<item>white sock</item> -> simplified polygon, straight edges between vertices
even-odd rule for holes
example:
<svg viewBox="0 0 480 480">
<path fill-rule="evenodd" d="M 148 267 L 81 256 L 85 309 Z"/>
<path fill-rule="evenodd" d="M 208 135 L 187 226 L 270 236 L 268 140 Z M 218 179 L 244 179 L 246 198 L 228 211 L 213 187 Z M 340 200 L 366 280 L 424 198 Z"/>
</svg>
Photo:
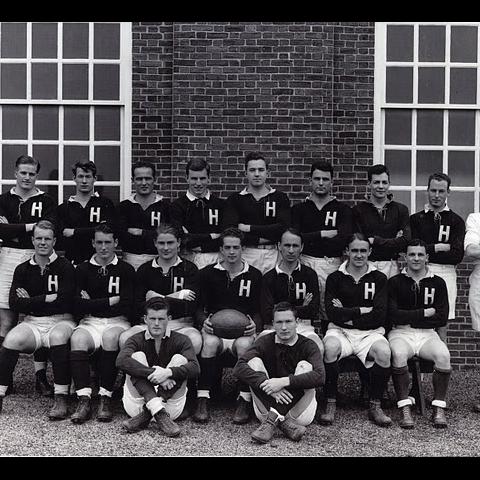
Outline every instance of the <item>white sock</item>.
<svg viewBox="0 0 480 480">
<path fill-rule="evenodd" d="M 245 400 L 247 402 L 252 402 L 252 396 L 251 392 L 247 392 L 241 391 L 239 393 L 238 399 L 241 398 Z"/>
<path fill-rule="evenodd" d="M 197 392 L 197 398 L 205 398 L 210 399 L 210 391 L 208 390 L 202 390 L 198 389 Z"/>
<path fill-rule="evenodd" d="M 147 402 L 146 405 L 147 408 L 153 416 L 165 407 L 162 399 L 158 397 L 154 397 L 154 398 Z"/>
<path fill-rule="evenodd" d="M 99 390 L 99 395 L 102 396 L 106 396 L 110 398 L 112 397 L 113 392 L 111 391 L 109 391 L 102 387 L 100 387 Z"/>
</svg>

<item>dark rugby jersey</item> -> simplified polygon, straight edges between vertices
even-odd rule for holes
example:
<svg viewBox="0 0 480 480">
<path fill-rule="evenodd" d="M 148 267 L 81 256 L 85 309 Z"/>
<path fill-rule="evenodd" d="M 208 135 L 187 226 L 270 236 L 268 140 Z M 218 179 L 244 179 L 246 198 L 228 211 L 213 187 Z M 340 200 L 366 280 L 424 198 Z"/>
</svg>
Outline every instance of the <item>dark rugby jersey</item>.
<svg viewBox="0 0 480 480">
<path fill-rule="evenodd" d="M 187 360 L 186 364 L 176 367 L 169 367 L 172 372 L 172 379 L 180 383 L 187 379 L 193 379 L 199 376 L 200 369 L 191 340 L 185 335 L 174 331 L 170 331 L 167 326 L 167 331 L 161 342 L 160 348 L 157 355 L 154 338 L 149 334 L 148 330 L 140 332 L 130 337 L 118 354 L 116 361 L 116 366 L 128 374 L 134 377 L 147 378 L 154 370 L 153 365 L 165 368 L 172 359 L 173 355 L 178 354 L 184 356 Z M 148 366 L 144 365 L 131 357 L 136 352 L 144 352 L 147 358 Z"/>
<path fill-rule="evenodd" d="M 254 247 L 258 245 L 260 237 L 268 240 L 272 243 L 279 241 L 281 234 L 290 224 L 290 202 L 286 194 L 275 189 L 271 189 L 269 193 L 258 200 L 245 189 L 240 192 L 232 194 L 227 198 L 224 214 L 224 227 L 228 227 L 232 226 L 237 227 L 240 222 L 251 226 L 250 232 L 245 234 L 245 242 L 246 246 Z"/>
<path fill-rule="evenodd" d="M 86 260 L 90 259 L 95 252 L 92 242 L 95 227 L 101 223 L 108 223 L 112 228 L 116 229 L 116 214 L 114 204 L 109 198 L 101 196 L 96 191 L 84 207 L 72 196 L 58 207 L 57 212 L 58 218 L 59 236 L 62 240 L 61 244 L 65 252 L 65 256 L 76 265 Z M 74 229 L 74 234 L 70 237 L 63 237 L 62 233 L 65 228 Z"/>
<path fill-rule="evenodd" d="M 197 198 L 189 192 L 187 192 L 172 203 L 171 210 L 171 221 L 181 229 L 183 227 L 188 231 L 182 240 L 182 246 L 187 250 L 197 249 L 202 252 L 219 252 L 220 240 L 211 238 L 210 233 L 221 233 L 223 222 L 223 215 L 225 204 L 225 200 L 217 197 L 209 192 L 204 198 Z"/>
<path fill-rule="evenodd" d="M 330 274 L 327 278 L 325 296 L 325 307 L 329 321 L 343 328 L 352 329 L 368 330 L 386 326 L 387 300 L 387 276 L 376 269 L 373 264 L 369 263 L 367 272 L 357 281 L 347 272 L 346 267 L 347 262 L 344 262 L 337 271 Z M 359 307 L 373 307 L 371 312 L 362 315 Z M 332 302 L 335 298 L 341 301 L 343 307 L 335 307 Z M 351 325 L 345 322 L 352 321 Z"/>
<path fill-rule="evenodd" d="M 293 345 L 286 345 L 275 342 L 276 333 L 272 332 L 257 339 L 254 343 L 238 360 L 232 373 L 252 388 L 260 388 L 260 384 L 269 378 L 289 377 L 290 381 L 288 389 L 310 389 L 322 386 L 325 380 L 325 373 L 323 359 L 320 351 L 314 341 L 299 334 L 297 340 Z M 268 373 L 268 377 L 264 372 L 256 371 L 249 366 L 247 362 L 256 357 L 260 358 L 263 362 Z M 312 370 L 298 375 L 294 375 L 297 364 L 303 360 L 309 362 L 312 366 Z"/>
<path fill-rule="evenodd" d="M 171 221 L 170 214 L 170 201 L 157 194 L 154 204 L 150 205 L 144 210 L 140 204 L 135 200 L 135 194 L 121 202 L 118 206 L 119 236 L 120 244 L 123 251 L 135 254 L 158 254 L 154 244 L 156 228 L 162 223 L 168 223 Z M 128 233 L 128 228 L 137 228 L 142 229 L 142 234 L 138 236 Z"/>
<path fill-rule="evenodd" d="M 229 274 L 220 263 L 209 265 L 203 268 L 199 271 L 198 280 L 200 295 L 200 303 L 207 314 L 212 314 L 223 309 L 236 309 L 252 317 L 261 311 L 259 306 L 262 275 L 260 271 L 254 267 L 244 262 L 244 269 L 232 281 Z"/>
<path fill-rule="evenodd" d="M 400 252 L 405 252 L 408 241 L 411 239 L 410 220 L 408 208 L 404 205 L 390 199 L 380 211 L 375 207 L 371 201 L 363 201 L 356 204 L 352 209 L 354 224 L 354 230 L 374 239 L 372 250 L 369 260 L 374 261 L 384 261 L 397 258 Z M 400 236 L 396 237 L 400 230 L 404 233 Z"/>
<path fill-rule="evenodd" d="M 307 198 L 306 200 L 293 206 L 292 211 L 292 225 L 300 231 L 304 238 L 304 245 L 303 254 L 315 257 L 341 257 L 346 246 L 349 237 L 353 232 L 353 222 L 351 209 L 346 203 L 341 202 L 334 198 L 327 203 L 320 211 L 313 201 Z M 331 238 L 321 238 L 321 230 L 338 230 L 337 236 Z"/>
<path fill-rule="evenodd" d="M 197 278 L 198 270 L 197 266 L 191 262 L 178 257 L 177 261 L 165 275 L 157 262 L 157 259 L 147 262 L 140 266 L 136 274 L 136 305 L 139 315 L 143 315 L 143 306 L 146 298 L 146 294 L 150 289 L 164 296 L 177 292 L 183 289 L 189 289 L 198 292 L 198 287 Z M 171 306 L 171 314 L 173 319 L 192 316 L 195 310 L 196 305 L 196 301 L 179 300 L 168 297 L 168 300 Z"/>
<path fill-rule="evenodd" d="M 462 261 L 464 252 L 465 223 L 461 217 L 452 211 L 447 206 L 444 210 L 436 214 L 432 210 L 427 211 L 423 210 L 411 215 L 410 220 L 412 234 L 412 238 L 418 238 L 423 240 L 427 245 L 427 251 L 430 263 L 456 265 Z M 435 243 L 450 243 L 450 252 L 435 252 Z"/>
<path fill-rule="evenodd" d="M 32 232 L 26 232 L 25 224 L 35 223 L 42 219 L 56 223 L 56 212 L 57 202 L 50 196 L 37 188 L 37 193 L 23 201 L 21 197 L 14 193 L 14 186 L 10 191 L 0 195 L 0 216 L 4 216 L 8 220 L 9 224 L 0 223 L 0 238 L 3 239 L 3 246 L 22 249 L 33 249 L 31 238 Z"/>
<path fill-rule="evenodd" d="M 417 283 L 414 279 L 408 276 L 404 268 L 402 272 L 390 278 L 388 282 L 388 316 L 392 326 L 399 325 L 409 325 L 414 328 L 431 329 L 444 326 L 447 324 L 449 310 L 448 294 L 445 282 L 441 277 L 428 273 L 426 277 L 422 279 Z M 428 308 L 435 308 L 436 312 L 432 317 L 424 317 L 424 310 Z"/>
<path fill-rule="evenodd" d="M 35 263 L 34 258 L 22 263 L 16 267 L 14 274 L 9 296 L 10 307 L 14 312 L 37 316 L 46 316 L 73 312 L 73 298 L 75 290 L 75 270 L 68 260 L 53 252 L 46 267 L 42 270 L 39 265 Z M 23 298 L 17 297 L 16 288 L 24 288 L 31 298 Z M 50 303 L 45 302 L 46 295 L 57 293 L 57 299 Z"/>
<path fill-rule="evenodd" d="M 311 268 L 305 265 L 299 263 L 298 267 L 292 272 L 291 276 L 279 269 L 278 265 L 263 276 L 261 294 L 261 313 L 264 324 L 272 324 L 273 318 L 273 309 L 275 304 L 284 301 L 288 301 L 296 307 L 299 318 L 312 320 L 312 324 L 318 320 L 319 314 L 320 295 L 319 290 L 318 277 L 315 271 Z M 308 293 L 312 293 L 313 297 L 311 301 L 307 306 L 303 306 L 304 299 Z"/>
<path fill-rule="evenodd" d="M 91 315 L 96 317 L 107 318 L 124 315 L 131 319 L 134 298 L 135 272 L 133 267 L 115 256 L 112 262 L 104 267 L 100 266 L 93 257 L 89 260 L 82 262 L 76 269 L 76 287 L 75 302 L 76 312 L 83 315 Z M 110 307 L 108 298 L 120 295 L 120 302 Z M 83 299 L 80 294 L 83 289 L 89 294 L 90 299 Z"/>
</svg>

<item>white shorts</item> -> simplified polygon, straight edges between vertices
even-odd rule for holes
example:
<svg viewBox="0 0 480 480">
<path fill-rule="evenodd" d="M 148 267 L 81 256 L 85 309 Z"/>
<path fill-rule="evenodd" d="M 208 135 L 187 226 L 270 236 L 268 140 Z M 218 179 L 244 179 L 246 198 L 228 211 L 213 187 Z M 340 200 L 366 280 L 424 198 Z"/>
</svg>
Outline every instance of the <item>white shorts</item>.
<svg viewBox="0 0 480 480">
<path fill-rule="evenodd" d="M 348 329 L 342 328 L 332 323 L 329 323 L 327 331 L 324 337 L 324 343 L 329 337 L 333 337 L 339 340 L 341 347 L 341 353 L 339 359 L 347 357 L 353 354 L 359 358 L 366 368 L 371 368 L 375 362 L 371 359 L 367 359 L 368 354 L 373 344 L 379 341 L 388 343 L 388 342 L 384 335 L 385 331 L 384 327 L 379 327 L 375 329 L 368 330 L 352 329 Z"/>
<path fill-rule="evenodd" d="M 394 328 L 389 332 L 388 337 L 389 343 L 396 339 L 401 339 L 409 345 L 415 355 L 418 356 L 420 351 L 424 344 L 431 340 L 436 340 L 441 342 L 441 339 L 434 329 L 425 329 L 413 328 L 409 325 L 401 325 Z"/>
<path fill-rule="evenodd" d="M 21 324 L 30 328 L 35 338 L 35 344 L 36 342 L 35 351 L 42 347 L 50 348 L 50 341 L 49 337 L 52 330 L 59 325 L 64 325 L 71 328 L 72 332 L 76 325 L 71 314 L 65 313 L 66 314 L 61 314 L 49 316 L 41 316 L 43 317 L 27 315 L 26 316 Z"/>
<path fill-rule="evenodd" d="M 2 247 L 0 250 L 0 309 L 10 309 L 9 300 L 9 295 L 15 269 L 20 264 L 30 259 L 33 255 L 35 253 L 33 249 L 19 249 L 8 247 Z"/>
<path fill-rule="evenodd" d="M 127 263 L 134 267 L 135 270 L 139 270 L 137 269 L 143 264 L 156 258 L 158 256 L 154 254 L 137 254 L 125 252 L 123 252 L 123 254 L 122 259 Z"/>
<path fill-rule="evenodd" d="M 480 331 L 480 264 L 476 264 L 469 278 L 469 294 L 468 298 L 473 330 Z"/>
<path fill-rule="evenodd" d="M 188 251 L 190 252 L 186 252 L 181 256 L 185 259 L 190 261 L 196 265 L 199 270 L 211 264 L 214 264 L 218 262 L 218 256 L 219 256 L 218 252 L 194 252 Z"/>
<path fill-rule="evenodd" d="M 385 274 L 388 278 L 390 278 L 396 275 L 400 272 L 397 260 L 389 260 L 385 261 L 375 261 L 371 262 L 380 272 Z"/>
<path fill-rule="evenodd" d="M 444 265 L 432 263 L 429 263 L 428 266 L 429 271 L 436 275 L 440 277 L 445 281 L 447 289 L 448 295 L 449 307 L 449 311 L 448 320 L 455 319 L 455 312 L 457 293 L 457 276 L 455 266 L 451 265 Z"/>
<path fill-rule="evenodd" d="M 278 255 L 278 250 L 276 245 L 268 245 L 269 248 L 246 247 L 242 255 L 243 260 L 247 262 L 250 265 L 258 269 L 263 275 L 267 272 L 275 267 L 277 263 Z"/>
<path fill-rule="evenodd" d="M 82 329 L 89 332 L 94 342 L 95 350 L 97 350 L 103 346 L 102 339 L 104 332 L 112 328 L 120 327 L 125 331 L 130 328 L 130 324 L 124 316 L 121 316 L 109 318 L 102 318 L 90 316 L 81 320 L 79 325 L 74 330 Z"/>
</svg>

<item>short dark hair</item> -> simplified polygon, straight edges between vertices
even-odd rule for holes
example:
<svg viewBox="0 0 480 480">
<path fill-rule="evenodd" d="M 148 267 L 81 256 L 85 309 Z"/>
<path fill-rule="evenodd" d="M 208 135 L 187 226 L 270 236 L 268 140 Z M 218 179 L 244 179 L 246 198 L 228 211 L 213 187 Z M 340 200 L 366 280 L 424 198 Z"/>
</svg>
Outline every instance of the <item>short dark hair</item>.
<svg viewBox="0 0 480 480">
<path fill-rule="evenodd" d="M 87 161 L 83 162 L 79 161 L 74 164 L 72 168 L 72 172 L 74 177 L 76 177 L 78 167 L 79 168 L 86 172 L 91 172 L 94 177 L 96 177 L 97 169 L 96 164 L 92 161 Z"/>
<path fill-rule="evenodd" d="M 210 176 L 210 166 L 208 162 L 206 160 L 198 158 L 194 158 L 190 160 L 189 160 L 186 166 L 186 173 L 187 177 L 188 177 L 190 170 L 195 171 L 201 171 L 205 169 L 207 172 L 207 176 Z"/>
<path fill-rule="evenodd" d="M 289 227 L 285 229 L 281 232 L 279 243 L 283 242 L 282 241 L 283 236 L 285 233 L 289 233 L 293 235 L 298 236 L 300 239 L 302 244 L 304 243 L 304 239 L 302 233 L 297 228 L 291 227 Z"/>
<path fill-rule="evenodd" d="M 425 248 L 425 251 L 427 251 L 427 246 L 426 242 L 421 239 L 417 238 L 412 238 L 414 239 L 409 240 L 406 248 L 411 247 L 420 246 Z"/>
<path fill-rule="evenodd" d="M 110 224 L 106 223 L 101 223 L 96 226 L 94 230 L 94 234 L 98 232 L 101 233 L 108 235 L 109 234 L 113 234 L 114 239 L 118 238 L 117 232 L 115 230 Z"/>
<path fill-rule="evenodd" d="M 359 232 L 354 232 L 356 233 L 351 234 L 348 238 L 346 245 L 348 247 L 352 242 L 356 240 L 363 241 L 369 243 L 369 240 L 367 236 L 363 233 Z"/>
<path fill-rule="evenodd" d="M 42 219 L 44 220 L 42 220 L 38 221 L 34 226 L 32 232 L 32 236 L 36 235 L 35 234 L 35 231 L 37 228 L 47 230 L 51 230 L 53 233 L 54 237 L 56 237 L 56 228 L 54 224 L 51 221 Z"/>
<path fill-rule="evenodd" d="M 449 189 L 451 184 L 451 179 L 447 174 L 439 172 L 438 172 L 431 174 L 428 179 L 427 189 L 431 188 L 430 187 L 430 184 L 432 180 L 441 181 L 446 181 L 447 183 L 447 189 Z"/>
<path fill-rule="evenodd" d="M 331 163 L 324 161 L 314 161 L 311 166 L 310 172 L 310 176 L 312 176 L 315 170 L 325 171 L 330 173 L 331 178 L 333 179 L 333 167 Z"/>
<path fill-rule="evenodd" d="M 242 231 L 235 227 L 229 227 L 222 231 L 219 238 L 220 238 L 221 245 L 223 246 L 223 244 L 224 238 L 229 237 L 239 238 L 240 240 L 241 245 L 244 246 L 245 238 L 245 237 Z"/>
<path fill-rule="evenodd" d="M 158 297 L 153 297 L 151 298 L 145 302 L 144 307 L 144 313 L 147 314 L 149 310 L 153 310 L 157 311 L 162 310 L 167 310 L 167 315 L 170 315 L 171 311 L 170 313 L 171 308 L 170 303 L 166 298 Z"/>
<path fill-rule="evenodd" d="M 39 161 L 28 155 L 21 155 L 16 159 L 15 164 L 15 169 L 18 170 L 19 166 L 23 164 L 27 164 L 36 166 L 36 173 L 38 174 L 40 170 L 41 166 Z"/>
<path fill-rule="evenodd" d="M 389 181 L 390 179 L 390 173 L 388 169 L 385 165 L 381 164 L 377 164 L 370 166 L 367 170 L 368 181 L 370 182 L 372 179 L 372 175 L 380 175 L 384 173 L 386 173 L 388 177 Z"/>
<path fill-rule="evenodd" d="M 155 166 L 152 162 L 144 160 L 139 160 L 133 164 L 131 169 L 132 177 L 133 179 L 135 176 L 135 169 L 140 168 L 147 168 L 151 169 L 152 173 L 152 175 L 155 179 L 156 171 Z"/>
<path fill-rule="evenodd" d="M 181 239 L 182 236 L 179 228 L 172 224 L 164 223 L 160 223 L 156 230 L 156 234 L 155 239 L 156 237 L 157 239 L 160 234 L 170 234 L 174 235 L 177 240 Z"/>
<path fill-rule="evenodd" d="M 280 302 L 275 304 L 273 310 L 273 315 L 277 312 L 291 311 L 296 319 L 298 315 L 298 313 L 297 309 L 294 305 L 287 301 L 282 301 Z"/>
<path fill-rule="evenodd" d="M 258 160 L 263 160 L 265 163 L 267 170 L 269 167 L 269 163 L 270 163 L 263 154 L 257 151 L 252 151 L 254 152 L 250 152 L 246 153 L 244 163 L 245 169 L 246 171 L 248 167 L 248 163 L 251 161 Z"/>
</svg>

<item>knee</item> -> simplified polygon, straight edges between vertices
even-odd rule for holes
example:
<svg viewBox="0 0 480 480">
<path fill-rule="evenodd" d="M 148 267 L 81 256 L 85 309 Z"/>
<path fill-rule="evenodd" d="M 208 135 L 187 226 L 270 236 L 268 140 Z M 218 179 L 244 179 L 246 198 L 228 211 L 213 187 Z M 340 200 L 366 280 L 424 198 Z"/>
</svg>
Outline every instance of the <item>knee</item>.
<svg viewBox="0 0 480 480">
<path fill-rule="evenodd" d="M 235 340 L 233 344 L 232 350 L 236 353 L 237 356 L 240 356 L 244 354 L 249 347 L 253 344 L 254 340 L 253 336 L 249 336 L 251 337 L 241 337 Z"/>
<path fill-rule="evenodd" d="M 49 338 L 50 346 L 52 346 L 63 345 L 67 343 L 69 339 L 71 334 L 71 330 L 69 329 L 63 329 L 57 328 L 51 332 Z"/>
<path fill-rule="evenodd" d="M 118 350 L 119 346 L 119 339 L 120 333 L 114 329 L 110 329 L 110 330 L 105 331 L 102 336 L 102 345 L 105 350 L 109 350 L 111 351 Z"/>
<path fill-rule="evenodd" d="M 199 331 L 192 329 L 188 332 L 188 336 L 191 341 L 192 344 L 196 355 L 199 355 L 202 349 L 203 343 L 202 335 L 201 335 Z"/>
<path fill-rule="evenodd" d="M 445 349 L 435 354 L 433 360 L 434 358 L 434 363 L 435 367 L 436 367 L 443 370 L 447 370 L 451 368 L 450 363 L 450 356 L 449 351 Z"/>
<path fill-rule="evenodd" d="M 70 340 L 71 344 L 71 350 L 79 350 L 88 351 L 90 343 L 88 335 L 86 332 L 82 332 L 81 330 L 76 330 L 72 335 Z"/>
<path fill-rule="evenodd" d="M 325 358 L 332 359 L 338 358 L 341 352 L 341 345 L 336 339 L 328 338 L 324 341 L 324 352 Z"/>
<path fill-rule="evenodd" d="M 382 344 L 377 346 L 375 349 L 375 359 L 376 363 L 386 367 L 390 366 L 391 354 L 392 356 L 391 351 L 388 345 L 383 343 Z"/>
<path fill-rule="evenodd" d="M 132 354 L 131 358 L 145 365 L 148 365 L 148 362 L 145 353 L 142 351 L 137 351 Z"/>
<path fill-rule="evenodd" d="M 309 372 L 313 370 L 313 368 L 312 364 L 305 360 L 302 360 L 298 362 L 298 363 L 295 370 L 295 375 L 298 375 L 304 373 Z"/>
<path fill-rule="evenodd" d="M 262 359 L 258 357 L 255 357 L 248 361 L 248 365 L 255 371 L 266 371 L 266 369 Z"/>
<path fill-rule="evenodd" d="M 26 340 L 25 336 L 20 333 L 17 329 L 13 329 L 7 334 L 3 342 L 3 346 L 11 350 L 22 350 L 26 345 Z"/>
<path fill-rule="evenodd" d="M 168 364 L 168 366 L 174 367 L 178 367 L 179 366 L 184 365 L 188 362 L 187 358 L 180 354 L 174 354 Z"/>
<path fill-rule="evenodd" d="M 202 353 L 207 355 L 208 356 L 212 356 L 216 355 L 219 349 L 220 345 L 220 340 L 218 336 L 208 334 L 204 334 L 203 338 Z"/>
<path fill-rule="evenodd" d="M 126 331 L 121 333 L 119 337 L 119 347 L 121 350 L 125 344 L 127 340 L 132 334 L 129 329 Z"/>
</svg>

